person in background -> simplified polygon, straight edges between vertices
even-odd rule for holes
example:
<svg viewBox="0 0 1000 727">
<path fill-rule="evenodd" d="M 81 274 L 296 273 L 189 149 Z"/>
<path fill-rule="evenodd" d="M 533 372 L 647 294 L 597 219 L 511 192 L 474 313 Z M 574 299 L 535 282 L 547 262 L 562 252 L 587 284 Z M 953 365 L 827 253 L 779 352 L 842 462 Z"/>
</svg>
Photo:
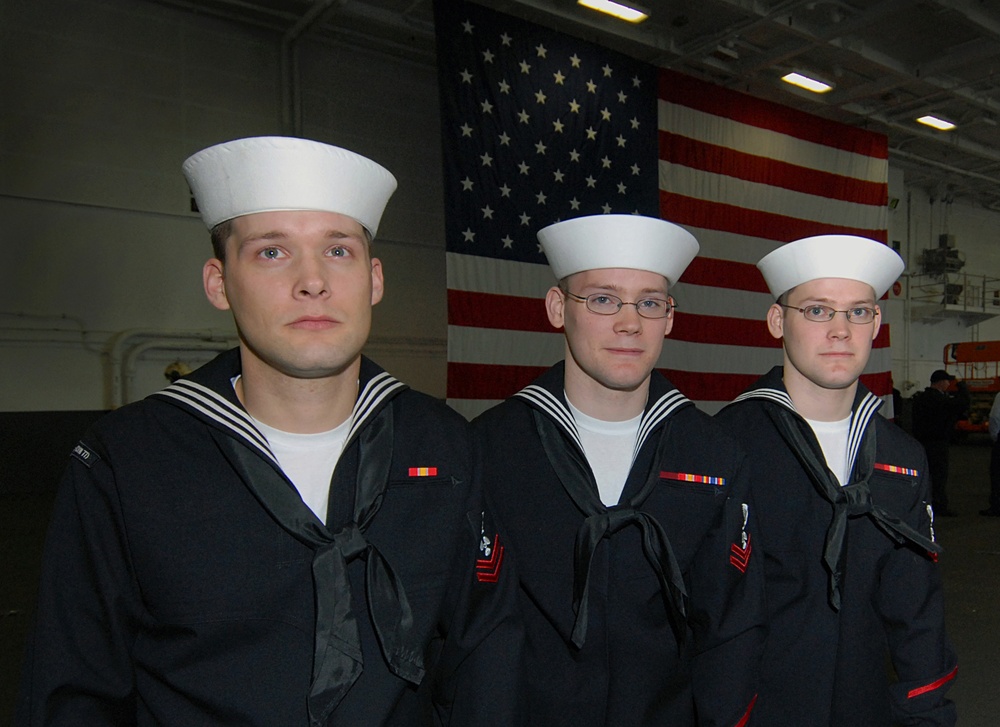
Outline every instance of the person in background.
<svg viewBox="0 0 1000 727">
<path fill-rule="evenodd" d="M 241 345 L 144 400 L 124 407 L 102 418 L 76 446 L 60 488 L 46 545 L 36 620 L 25 663 L 17 725 L 424 725 L 436 720 L 457 725 L 517 723 L 503 707 L 514 672 L 494 673 L 497 660 L 486 655 L 480 672 L 472 652 L 493 639 L 507 655 L 519 631 L 502 607 L 510 569 L 482 567 L 498 531 L 483 507 L 471 473 L 466 421 L 433 398 L 414 391 L 361 354 L 384 285 L 381 261 L 372 256 L 372 241 L 396 180 L 384 167 L 347 150 L 304 139 L 263 137 L 230 141 L 198 152 L 183 167 L 211 236 L 215 255 L 203 268 L 204 289 L 212 305 L 233 314 Z"/>
<path fill-rule="evenodd" d="M 949 471 L 950 447 L 957 421 L 968 412 L 970 400 L 965 382 L 957 381 L 955 394 L 947 391 L 956 377 L 941 368 L 931 374 L 929 386 L 912 397 L 912 422 L 913 434 L 926 451 L 932 488 L 932 502 L 936 515 L 950 517 L 958 514 L 949 507 L 947 491 Z"/>
<path fill-rule="evenodd" d="M 989 472 L 990 480 L 990 486 L 989 507 L 980 511 L 981 516 L 1000 517 L 1000 393 L 994 399 L 989 416 L 989 434 L 993 443 L 992 447 Z"/>
<path fill-rule="evenodd" d="M 475 419 L 473 429 L 487 499 L 506 526 L 505 547 L 516 558 L 526 636 L 524 668 L 530 725 L 673 725 L 744 725 L 752 712 L 763 622 L 762 580 L 743 452 L 733 439 L 654 369 L 676 317 L 672 288 L 699 248 L 691 234 L 667 221 L 631 215 L 598 215 L 562 221 L 538 231 L 538 238 L 558 283 L 548 290 L 544 305 L 551 325 L 564 331 L 566 357 L 514 396 Z"/>
<path fill-rule="evenodd" d="M 939 572 L 925 456 L 918 442 L 877 413 L 882 402 L 858 380 L 868 361 L 883 318 L 877 302 L 905 267 L 897 254 L 883 243 L 848 235 L 822 235 L 787 243 L 757 263 L 775 301 L 765 317 L 770 335 L 782 341 L 783 365 L 775 367 L 715 417 L 747 450 L 764 559 L 769 629 L 764 651 L 759 701 L 751 725 L 828 727 L 953 726 L 956 721 L 955 705 L 945 696 L 957 672 L 957 660 L 945 632 L 942 584 Z M 895 673 L 892 682 L 887 675 L 887 658 Z"/>
</svg>

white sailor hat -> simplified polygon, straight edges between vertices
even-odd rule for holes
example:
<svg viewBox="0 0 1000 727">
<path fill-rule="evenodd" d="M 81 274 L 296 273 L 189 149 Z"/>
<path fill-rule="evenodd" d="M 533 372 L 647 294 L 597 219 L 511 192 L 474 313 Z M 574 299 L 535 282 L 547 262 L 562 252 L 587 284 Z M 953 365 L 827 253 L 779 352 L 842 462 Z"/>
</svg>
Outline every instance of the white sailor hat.
<svg viewBox="0 0 1000 727">
<path fill-rule="evenodd" d="M 876 299 L 880 299 L 903 271 L 905 264 L 898 254 L 888 246 L 878 241 L 853 235 L 832 234 L 809 237 L 784 244 L 761 259 L 757 264 L 772 294 L 776 299 L 789 290 L 808 281 L 823 278 L 841 278 L 855 280 L 869 284 L 874 290 Z"/>
<path fill-rule="evenodd" d="M 351 151 L 311 140 L 287 137 L 253 137 L 226 142 L 199 151 L 184 162 L 183 171 L 198 204 L 203 220 L 210 230 L 220 223 L 244 215 L 267 211 L 312 210 L 335 212 L 356 219 L 374 238 L 385 207 L 397 184 L 393 175 L 380 165 Z"/>
<path fill-rule="evenodd" d="M 588 270 L 610 268 L 625 268 L 643 270 L 661 274 L 673 286 L 697 253 L 700 247 L 693 235 L 677 225 L 655 218 L 623 214 L 602 214 L 576 218 L 556 223 L 538 231 L 537 236 L 556 278 L 560 280 L 575 273 Z"/>
</svg>

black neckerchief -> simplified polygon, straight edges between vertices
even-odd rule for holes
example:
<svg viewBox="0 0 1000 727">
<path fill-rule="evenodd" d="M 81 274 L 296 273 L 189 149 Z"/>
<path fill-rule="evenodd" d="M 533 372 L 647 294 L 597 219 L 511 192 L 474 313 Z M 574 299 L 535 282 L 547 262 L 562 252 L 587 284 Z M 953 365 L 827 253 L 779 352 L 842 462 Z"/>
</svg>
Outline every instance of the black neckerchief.
<svg viewBox="0 0 1000 727">
<path fill-rule="evenodd" d="M 407 387 L 363 357 L 358 395 L 352 415 L 352 424 L 344 449 L 357 445 L 357 474 L 352 521 L 332 533 L 303 502 L 280 469 L 266 442 L 236 397 L 229 380 L 239 372 L 239 352 L 228 352 L 190 376 L 153 395 L 185 410 L 212 426 L 212 436 L 226 458 L 261 504 L 282 528 L 314 551 L 312 570 L 315 590 L 316 618 L 313 672 L 308 704 L 311 725 L 322 725 L 363 671 L 363 658 L 356 616 L 351 610 L 351 588 L 346 565 L 359 557 L 366 561 L 366 592 L 371 620 L 388 666 L 394 674 L 417 685 L 424 676 L 423 650 L 412 634 L 412 613 L 403 586 L 379 550 L 363 536 L 378 511 L 388 482 L 393 442 L 393 416 L 389 401 Z M 261 467 L 262 457 L 271 467 Z"/>
<path fill-rule="evenodd" d="M 746 392 L 736 399 L 732 404 L 751 399 L 760 401 L 772 422 L 805 471 L 819 494 L 833 506 L 833 515 L 825 540 L 823 561 L 829 573 L 829 603 L 837 611 L 841 604 L 841 589 L 844 577 L 847 523 L 849 518 L 867 516 L 885 533 L 900 545 L 909 543 L 931 553 L 941 553 L 941 547 L 880 506 L 872 502 L 870 484 L 876 456 L 876 430 L 873 419 L 882 402 L 859 383 L 852 411 L 849 447 L 850 483 L 843 487 L 827 465 L 822 449 L 811 427 L 795 410 L 781 379 L 781 367 L 776 367 L 762 380 L 761 385 Z"/>
<path fill-rule="evenodd" d="M 679 643 L 684 641 L 687 595 L 681 571 L 666 533 L 656 519 L 639 509 L 659 481 L 659 465 L 666 450 L 670 426 L 669 417 L 680 408 L 692 404 L 661 376 L 654 373 L 656 386 L 651 385 L 649 401 L 641 423 L 633 461 L 648 469 L 643 486 L 623 503 L 609 508 L 601 501 L 595 479 L 584 454 L 571 413 L 566 404 L 563 391 L 563 364 L 559 364 L 533 384 L 515 395 L 527 401 L 532 407 L 535 426 L 547 456 L 563 487 L 579 510 L 586 516 L 576 535 L 574 553 L 574 610 L 576 615 L 571 638 L 577 649 L 584 646 L 589 620 L 589 589 L 590 567 L 598 544 L 629 525 L 637 525 L 642 533 L 643 552 L 658 577 L 674 633 Z M 661 424 L 654 457 L 640 456 L 646 439 Z"/>
</svg>

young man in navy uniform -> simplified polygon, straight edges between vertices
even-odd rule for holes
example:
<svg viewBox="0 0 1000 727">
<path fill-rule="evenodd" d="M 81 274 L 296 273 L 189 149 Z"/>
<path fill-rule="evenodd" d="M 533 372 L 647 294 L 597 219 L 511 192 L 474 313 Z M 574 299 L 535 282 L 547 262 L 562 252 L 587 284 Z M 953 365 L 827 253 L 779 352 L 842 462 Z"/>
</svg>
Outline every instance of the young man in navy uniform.
<svg viewBox="0 0 1000 727">
<path fill-rule="evenodd" d="M 897 724 L 943 727 L 955 724 L 955 708 L 945 695 L 957 671 L 956 659 L 945 634 L 941 578 L 937 565 L 926 458 L 919 444 L 876 412 L 882 402 L 857 381 L 867 363 L 883 317 L 877 302 L 903 270 L 903 261 L 883 243 L 848 235 L 822 235 L 785 244 L 757 264 L 776 302 L 767 311 L 767 327 L 783 346 L 784 365 L 773 369 L 715 417 L 744 444 L 751 464 L 765 570 L 769 627 L 762 665 L 760 695 L 752 724 L 827 727 L 887 727 Z M 887 677 L 887 655 L 896 675 Z"/>
<path fill-rule="evenodd" d="M 744 725 L 752 710 L 763 618 L 762 581 L 742 449 L 655 369 L 676 315 L 671 290 L 697 252 L 698 244 L 687 231 L 662 220 L 629 215 L 601 215 L 562 221 L 537 233 L 557 281 L 544 298 L 549 321 L 565 332 L 565 358 L 516 395 L 477 418 L 473 428 L 488 498 L 506 526 L 504 545 L 517 564 L 526 634 L 524 668 L 530 725 L 606 725 Z"/>
<path fill-rule="evenodd" d="M 472 482 L 466 422 L 444 405 L 411 389 L 360 354 L 383 289 L 382 263 L 371 255 L 372 239 L 397 180 L 383 167 L 350 151 L 303 139 L 264 137 L 232 141 L 203 150 L 185 161 L 184 171 L 212 236 L 215 256 L 203 266 L 204 289 L 212 305 L 233 313 L 241 344 L 155 395 L 105 416 L 80 442 L 60 488 L 47 545 L 35 628 L 24 672 L 18 724 L 157 725 L 425 725 L 433 719 L 462 726 L 511 719 L 500 697 L 504 675 L 486 674 L 498 690 L 487 694 L 472 652 L 507 633 L 501 600 L 506 572 L 478 567 L 483 539 L 497 534 Z"/>
</svg>

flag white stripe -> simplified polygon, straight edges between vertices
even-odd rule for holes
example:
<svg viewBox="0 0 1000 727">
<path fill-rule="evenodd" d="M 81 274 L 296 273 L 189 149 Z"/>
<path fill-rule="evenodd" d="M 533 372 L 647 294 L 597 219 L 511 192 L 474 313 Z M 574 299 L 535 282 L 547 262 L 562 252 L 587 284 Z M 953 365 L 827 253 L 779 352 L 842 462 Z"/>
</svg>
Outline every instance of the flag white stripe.
<svg viewBox="0 0 1000 727">
<path fill-rule="evenodd" d="M 778 158 L 782 162 L 869 182 L 884 183 L 887 177 L 888 160 L 834 148 L 775 131 L 747 124 L 659 99 L 659 129 L 694 140 L 728 148 L 744 153 L 767 158 Z"/>
</svg>

